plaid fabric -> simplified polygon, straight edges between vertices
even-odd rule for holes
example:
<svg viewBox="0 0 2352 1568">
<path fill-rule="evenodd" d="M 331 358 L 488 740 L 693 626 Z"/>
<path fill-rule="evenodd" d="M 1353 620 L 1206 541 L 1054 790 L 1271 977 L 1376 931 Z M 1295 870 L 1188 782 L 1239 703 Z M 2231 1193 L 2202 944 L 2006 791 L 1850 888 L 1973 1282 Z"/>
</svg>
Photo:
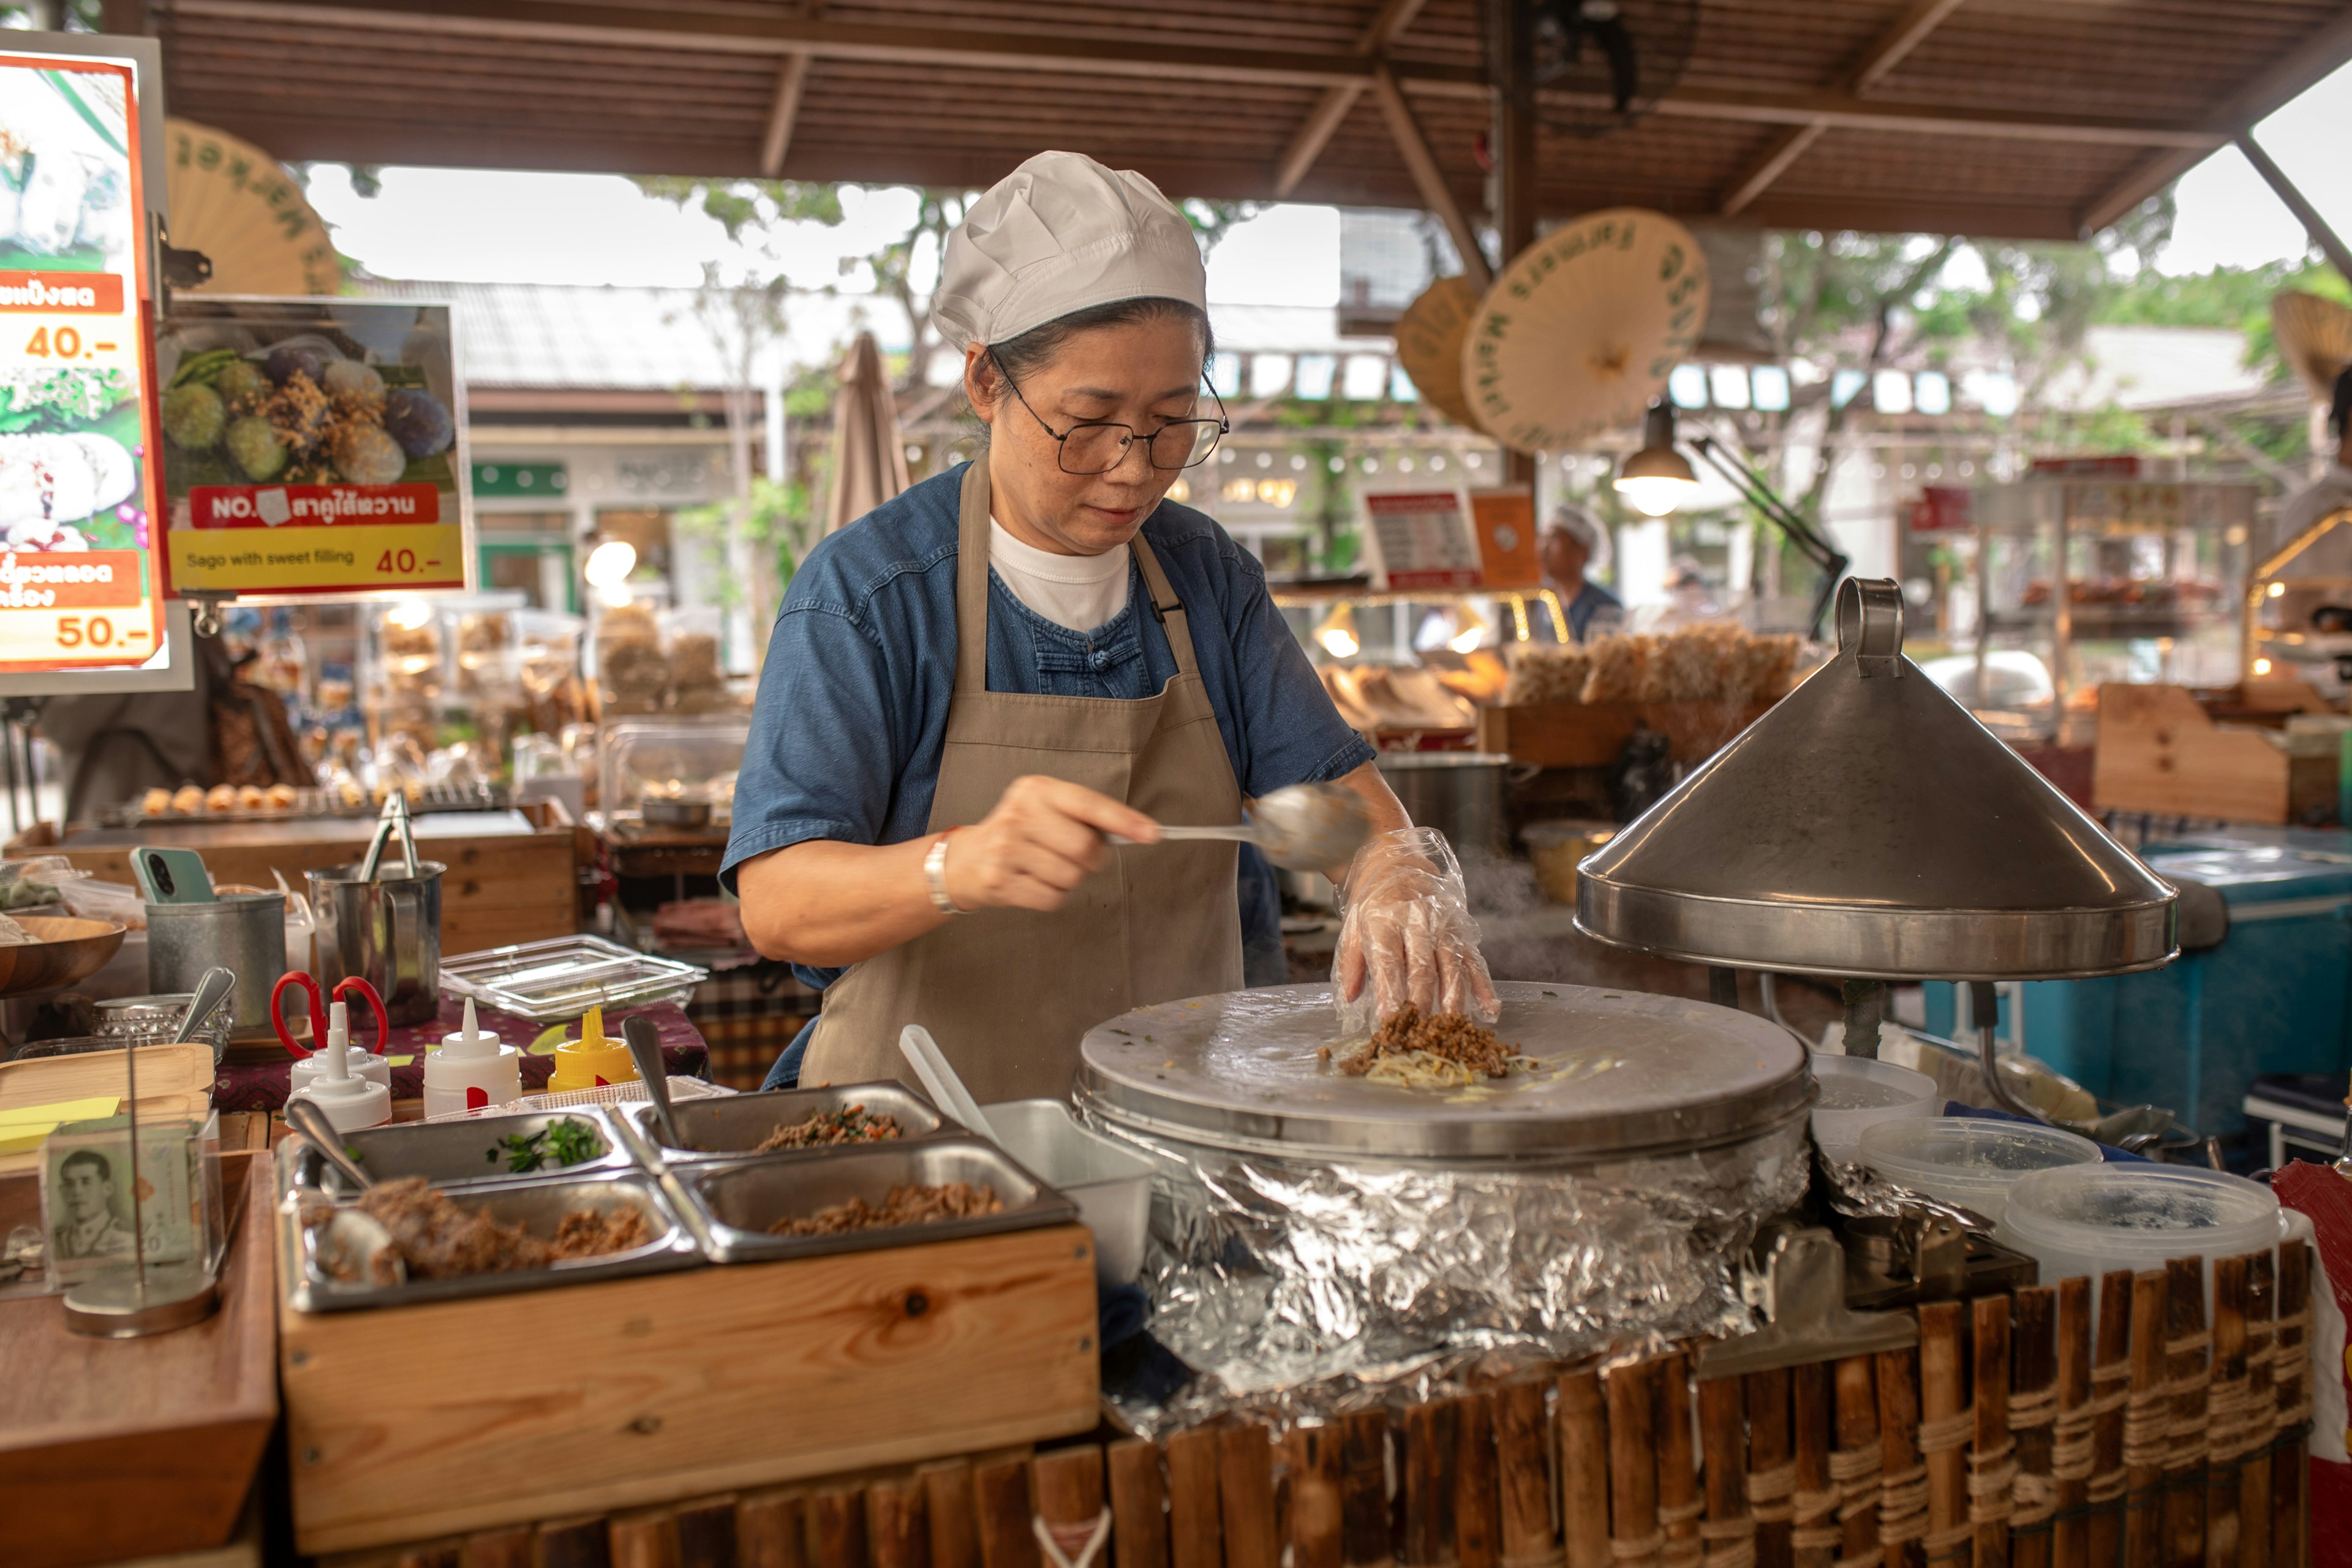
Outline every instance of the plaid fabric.
<svg viewBox="0 0 2352 1568">
<path fill-rule="evenodd" d="M 687 1014 L 709 1049 L 709 1077 L 714 1082 L 743 1090 L 757 1090 L 772 1064 L 820 1007 L 822 994 L 801 984 L 784 963 L 762 961 L 715 973 L 694 992 Z"/>
</svg>

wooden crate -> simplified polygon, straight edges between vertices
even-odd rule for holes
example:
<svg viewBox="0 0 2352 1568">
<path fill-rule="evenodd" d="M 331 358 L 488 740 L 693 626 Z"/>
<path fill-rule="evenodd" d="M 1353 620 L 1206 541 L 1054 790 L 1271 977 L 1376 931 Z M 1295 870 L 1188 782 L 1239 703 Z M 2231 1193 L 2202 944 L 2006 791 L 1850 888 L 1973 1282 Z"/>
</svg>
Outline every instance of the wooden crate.
<svg viewBox="0 0 2352 1568">
<path fill-rule="evenodd" d="M 444 863 L 442 949 L 445 954 L 572 935 L 579 929 L 578 877 L 583 836 L 568 822 L 553 822 L 526 833 L 417 836 L 420 856 Z M 202 854 L 214 882 L 273 887 L 275 870 L 300 891 L 303 871 L 349 864 L 361 857 L 376 826 L 373 818 L 213 824 L 198 819 L 157 818 L 153 823 L 122 829 L 68 827 L 61 841 L 47 825 L 22 836 L 6 848 L 11 855 L 54 853 L 104 880 L 135 886 L 130 854 L 142 844 L 185 846 Z"/>
<path fill-rule="evenodd" d="M 2093 802 L 2101 810 L 2272 825 L 2303 822 L 2336 809 L 2338 767 L 2335 754 L 2294 756 L 2256 729 L 2221 728 L 2190 691 L 2180 687 L 2105 684 L 2100 692 L 2093 778 Z"/>
<path fill-rule="evenodd" d="M 333 1314 L 279 1313 L 297 1544 L 304 1553 L 336 1552 L 636 1505 L 1082 1433 L 1097 1421 L 1095 1279 L 1090 1232 L 1072 1226 L 785 1263 L 740 1266 L 412 1308 Z"/>
<path fill-rule="evenodd" d="M 1667 736 L 1675 760 L 1694 763 L 1706 760 L 1768 710 L 1769 700 L 1748 703 L 1662 702 L 1550 703 L 1494 706 L 1480 710 L 1477 745 L 1481 752 L 1507 752 L 1517 761 L 1545 767 L 1604 767 L 1615 762 L 1625 742 L 1637 729 L 1648 728 Z"/>
<path fill-rule="evenodd" d="M 243 1152 L 224 1155 L 224 1199 L 237 1226 L 225 1267 L 223 1305 L 200 1325 L 144 1340 L 111 1342 L 68 1334 L 57 1299 L 43 1296 L 0 1302 L 0 1505 L 7 1537 L 0 1556 L 12 1568 L 61 1568 L 226 1547 L 236 1533 L 278 1413 L 273 1324 L 275 1290 L 269 1157 Z M 0 1183 L 0 1213 L 9 1225 L 39 1222 L 36 1180 L 28 1173 Z"/>
</svg>

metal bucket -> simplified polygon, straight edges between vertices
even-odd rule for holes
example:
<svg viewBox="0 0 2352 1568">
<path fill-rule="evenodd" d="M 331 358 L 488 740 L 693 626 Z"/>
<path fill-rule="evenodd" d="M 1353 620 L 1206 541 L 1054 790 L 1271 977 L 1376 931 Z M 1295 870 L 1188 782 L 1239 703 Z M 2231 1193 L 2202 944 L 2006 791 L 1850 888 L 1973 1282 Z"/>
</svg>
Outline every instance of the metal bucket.
<svg viewBox="0 0 2352 1568">
<path fill-rule="evenodd" d="M 148 986 L 154 994 L 191 994 L 207 969 L 224 965 L 236 974 L 231 1037 L 243 1041 L 273 1037 L 269 1006 L 271 990 L 289 967 L 285 940 L 288 898 L 283 892 L 224 894 L 211 903 L 145 904 L 148 925 Z"/>
<path fill-rule="evenodd" d="M 1506 785 L 1516 765 L 1507 753 L 1453 752 L 1383 752 L 1377 759 L 1378 770 L 1398 797 L 1414 826 L 1439 829 L 1461 858 L 1483 855 L 1499 858 L 1507 854 Z"/>
<path fill-rule="evenodd" d="M 385 873 L 373 882 L 361 880 L 359 863 L 304 873 L 315 918 L 315 973 L 327 991 L 351 974 L 364 978 L 383 999 L 389 1022 L 397 1026 L 433 1020 L 438 1012 L 443 863 L 419 860 L 414 878 Z"/>
</svg>

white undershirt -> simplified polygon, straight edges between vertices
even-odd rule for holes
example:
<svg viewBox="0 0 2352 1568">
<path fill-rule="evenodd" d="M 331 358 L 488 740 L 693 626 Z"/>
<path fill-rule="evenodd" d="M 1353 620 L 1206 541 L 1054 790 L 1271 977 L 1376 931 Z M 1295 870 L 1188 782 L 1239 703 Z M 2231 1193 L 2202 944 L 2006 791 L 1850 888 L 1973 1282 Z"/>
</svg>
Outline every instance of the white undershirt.
<svg viewBox="0 0 2352 1568">
<path fill-rule="evenodd" d="M 1084 634 L 1117 617 L 1129 597 L 1130 552 L 1123 546 L 1094 556 L 1058 554 L 1037 549 L 1016 538 L 992 517 L 990 565 L 1023 605 L 1045 618 Z"/>
</svg>

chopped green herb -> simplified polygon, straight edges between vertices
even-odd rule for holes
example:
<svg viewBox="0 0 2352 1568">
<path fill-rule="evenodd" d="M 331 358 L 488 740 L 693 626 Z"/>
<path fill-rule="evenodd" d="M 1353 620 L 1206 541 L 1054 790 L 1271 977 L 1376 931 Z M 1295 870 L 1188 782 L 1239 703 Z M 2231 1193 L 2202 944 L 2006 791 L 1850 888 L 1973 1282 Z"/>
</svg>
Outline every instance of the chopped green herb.
<svg viewBox="0 0 2352 1568">
<path fill-rule="evenodd" d="M 557 1167 L 568 1167 L 600 1156 L 604 1151 L 591 1124 L 570 1118 L 554 1121 L 536 1133 L 510 1135 L 500 1140 L 486 1157 L 493 1163 L 504 1151 L 509 1173 L 529 1173 L 541 1170 L 551 1159 Z"/>
<path fill-rule="evenodd" d="M 1552 997 L 1556 998 L 1558 994 L 1552 990 L 1546 989 L 1541 992 L 1541 994 L 1547 997 Z"/>
</svg>

